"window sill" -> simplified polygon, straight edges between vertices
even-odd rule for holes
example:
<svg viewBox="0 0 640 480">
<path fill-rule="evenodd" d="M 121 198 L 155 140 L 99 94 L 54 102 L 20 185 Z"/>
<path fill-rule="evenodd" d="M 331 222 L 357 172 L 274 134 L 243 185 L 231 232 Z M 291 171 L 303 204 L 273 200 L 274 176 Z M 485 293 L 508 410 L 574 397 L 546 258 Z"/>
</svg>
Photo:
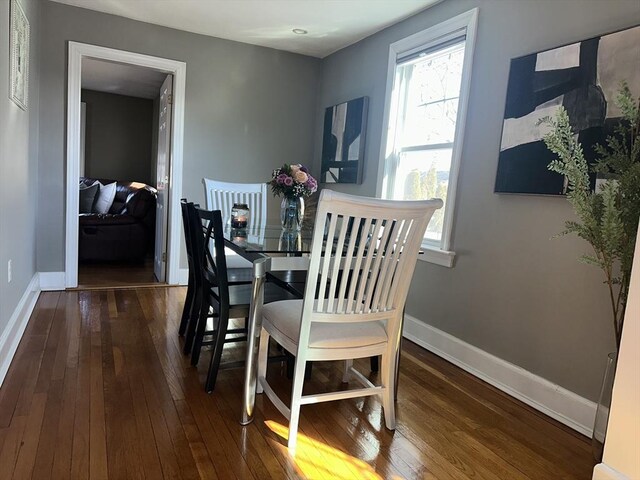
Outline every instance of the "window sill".
<svg viewBox="0 0 640 480">
<path fill-rule="evenodd" d="M 425 262 L 431 263 L 445 267 L 452 268 L 454 263 L 455 256 L 455 252 L 451 251 L 444 250 L 434 247 L 430 245 L 422 245 L 421 249 L 422 253 L 418 255 L 418 259 Z"/>
</svg>

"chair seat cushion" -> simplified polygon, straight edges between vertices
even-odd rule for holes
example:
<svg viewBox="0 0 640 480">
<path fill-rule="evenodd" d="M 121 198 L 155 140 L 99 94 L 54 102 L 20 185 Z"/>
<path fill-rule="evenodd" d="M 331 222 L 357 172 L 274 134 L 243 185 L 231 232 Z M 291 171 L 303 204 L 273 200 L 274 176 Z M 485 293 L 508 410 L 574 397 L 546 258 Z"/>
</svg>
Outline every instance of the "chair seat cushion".
<svg viewBox="0 0 640 480">
<path fill-rule="evenodd" d="M 252 268 L 230 268 L 227 264 L 227 277 L 229 285 L 244 284 L 251 284 L 253 280 L 253 272 Z"/>
<path fill-rule="evenodd" d="M 229 297 L 230 305 L 229 318 L 242 318 L 247 317 L 249 313 L 252 290 L 252 284 L 241 284 L 239 285 L 233 285 L 229 286 Z M 295 299 L 296 296 L 284 289 L 274 284 L 266 283 L 264 286 L 264 304 L 276 301 Z M 210 299 L 211 305 L 217 312 L 219 308 L 218 301 L 218 289 L 214 288 L 211 293 L 213 294 Z"/>
<path fill-rule="evenodd" d="M 382 322 L 378 321 L 340 323 L 313 323 L 311 327 L 309 348 L 348 348 L 368 346 L 386 342 L 387 338 L 386 330 Z M 273 302 L 263 307 L 263 317 L 267 328 L 271 327 L 291 340 L 294 344 L 298 343 L 303 301 L 298 299 Z"/>
<path fill-rule="evenodd" d="M 226 261 L 228 269 L 248 269 L 252 270 L 253 264 L 252 262 L 240 256 L 232 250 L 228 248 L 225 248 Z"/>
</svg>

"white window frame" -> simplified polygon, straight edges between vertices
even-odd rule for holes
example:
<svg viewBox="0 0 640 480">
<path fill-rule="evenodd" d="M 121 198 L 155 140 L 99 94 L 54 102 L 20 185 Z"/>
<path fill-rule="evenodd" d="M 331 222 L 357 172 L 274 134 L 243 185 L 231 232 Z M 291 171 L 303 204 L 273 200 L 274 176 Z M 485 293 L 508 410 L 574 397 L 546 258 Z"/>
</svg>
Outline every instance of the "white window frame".
<svg viewBox="0 0 640 480">
<path fill-rule="evenodd" d="M 466 35 L 465 51 L 455 131 L 447 196 L 448 208 L 445 213 L 441 243 L 439 248 L 430 243 L 423 243 L 423 254 L 418 259 L 451 268 L 454 264 L 455 252 L 451 250 L 451 235 L 455 210 L 456 193 L 459 174 L 471 80 L 472 65 L 477 27 L 478 8 L 474 8 L 453 18 L 391 44 L 389 48 L 389 53 L 382 135 L 376 193 L 377 197 L 382 198 L 385 178 L 389 175 L 386 159 L 390 110 L 396 69 L 398 60 L 415 51 L 426 49 L 436 46 L 456 36 Z"/>
</svg>

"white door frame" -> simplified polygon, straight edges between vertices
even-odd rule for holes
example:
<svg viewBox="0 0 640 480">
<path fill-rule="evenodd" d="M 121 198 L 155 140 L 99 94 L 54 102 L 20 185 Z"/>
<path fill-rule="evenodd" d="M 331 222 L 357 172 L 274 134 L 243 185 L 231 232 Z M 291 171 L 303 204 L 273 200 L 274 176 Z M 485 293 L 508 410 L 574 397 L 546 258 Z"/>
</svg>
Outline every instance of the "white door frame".
<svg viewBox="0 0 640 480">
<path fill-rule="evenodd" d="M 81 67 L 83 58 L 90 58 L 136 65 L 174 75 L 173 112 L 173 130 L 171 136 L 171 162 L 168 198 L 167 260 L 166 283 L 173 285 L 179 284 L 179 267 L 181 240 L 180 232 L 181 224 L 180 200 L 182 187 L 183 165 L 183 141 L 186 75 L 186 63 L 157 57 L 76 42 L 69 42 L 67 112 L 66 207 L 65 252 L 65 287 L 70 288 L 77 287 L 78 281 L 79 192 L 78 186 L 80 157 L 80 108 L 81 86 Z"/>
</svg>

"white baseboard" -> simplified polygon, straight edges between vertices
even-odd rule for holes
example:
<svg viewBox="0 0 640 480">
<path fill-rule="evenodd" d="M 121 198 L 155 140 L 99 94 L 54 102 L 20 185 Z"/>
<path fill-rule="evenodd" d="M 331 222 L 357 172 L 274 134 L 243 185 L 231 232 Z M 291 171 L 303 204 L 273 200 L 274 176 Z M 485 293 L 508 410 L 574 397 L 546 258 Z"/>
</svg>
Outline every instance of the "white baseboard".
<svg viewBox="0 0 640 480">
<path fill-rule="evenodd" d="M 65 272 L 39 272 L 39 287 L 41 291 L 54 291 L 65 290 L 66 283 L 65 282 Z"/>
<path fill-rule="evenodd" d="M 185 286 L 188 285 L 188 281 L 189 271 L 188 269 L 181 269 L 183 268 L 179 269 L 179 277 L 178 282 L 179 280 L 179 285 Z"/>
<path fill-rule="evenodd" d="M 39 276 L 37 272 L 31 280 L 9 320 L 0 338 L 0 387 L 3 382 L 21 339 L 37 300 L 40 292 L 39 285 Z"/>
<path fill-rule="evenodd" d="M 630 478 L 614 469 L 602 463 L 596 465 L 594 469 L 593 474 L 592 480 L 631 480 Z"/>
<path fill-rule="evenodd" d="M 591 438 L 596 409 L 595 403 L 524 369 L 497 357 L 423 322 L 409 315 L 405 315 L 404 331 L 403 336 L 510 395 L 579 432 Z"/>
</svg>

